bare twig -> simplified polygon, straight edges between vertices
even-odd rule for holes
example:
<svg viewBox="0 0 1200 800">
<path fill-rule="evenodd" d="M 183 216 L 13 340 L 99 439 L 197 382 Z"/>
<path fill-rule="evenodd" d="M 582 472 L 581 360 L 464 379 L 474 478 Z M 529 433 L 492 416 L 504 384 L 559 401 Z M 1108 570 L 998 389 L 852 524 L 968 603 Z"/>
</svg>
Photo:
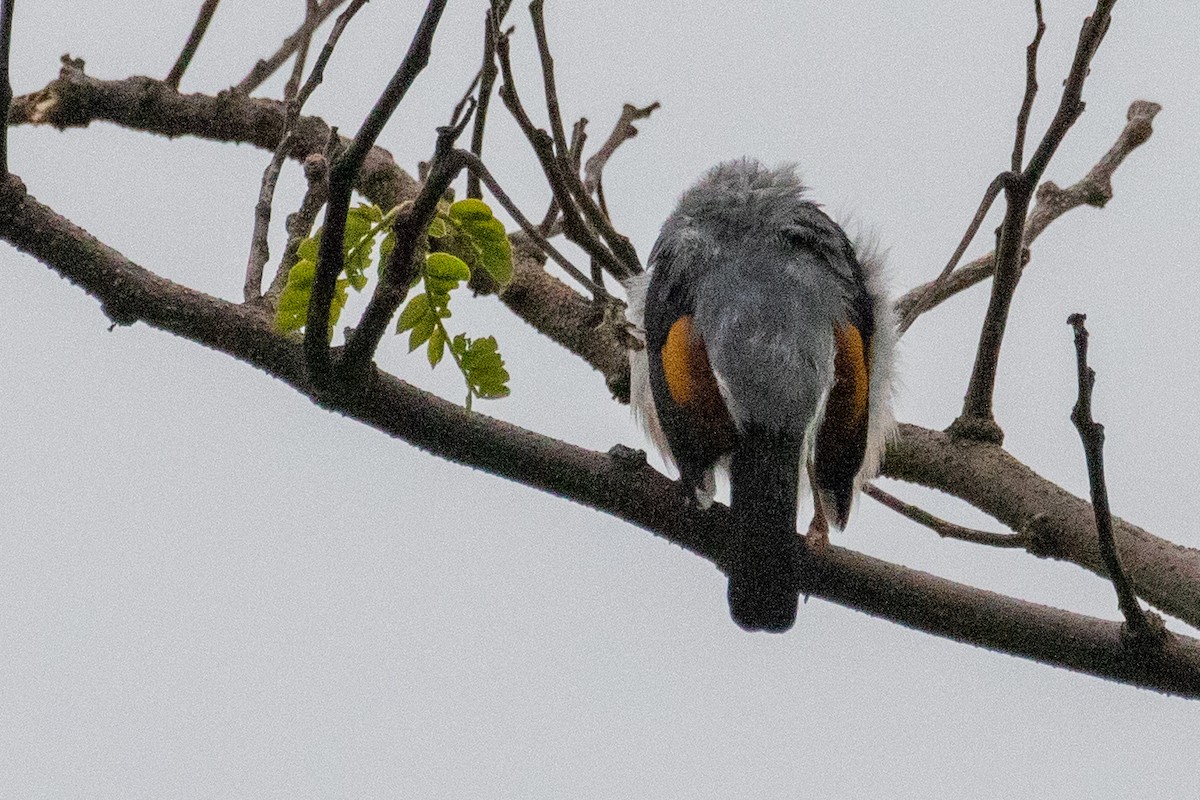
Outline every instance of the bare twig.
<svg viewBox="0 0 1200 800">
<path fill-rule="evenodd" d="M 247 303 L 261 299 L 263 272 L 269 257 L 268 237 L 275 189 L 282 166 L 292 148 L 296 123 L 307 100 L 322 81 L 324 69 L 330 59 L 339 39 L 349 22 L 367 0 L 354 0 L 336 22 L 306 82 L 296 95 L 287 97 L 283 134 L 270 162 L 264 172 L 255 212 L 255 220 L 242 297 Z M 296 67 L 293 73 L 302 68 L 307 43 L 297 52 Z"/>
<path fill-rule="evenodd" d="M 296 52 L 292 70 L 284 89 L 284 101 L 289 103 L 297 94 L 300 88 L 308 53 L 316 26 L 315 22 L 319 8 L 317 0 L 306 0 L 306 9 L 304 30 L 308 33 L 303 39 Z"/>
<path fill-rule="evenodd" d="M 313 31 L 338 9 L 347 0 L 324 0 L 319 5 L 315 16 L 309 19 L 308 14 L 298 30 L 286 38 L 278 50 L 267 59 L 259 61 L 245 78 L 234 87 L 235 91 L 245 94 L 251 93 L 276 72 L 287 60 L 294 53 L 311 37 Z"/>
<path fill-rule="evenodd" d="M 1029 547 L 1032 537 L 1022 533 L 1007 534 L 984 531 L 961 526 L 942 519 L 916 506 L 903 501 L 874 484 L 866 484 L 863 488 L 863 493 L 911 520 L 932 530 L 940 537 L 1001 548 L 1014 548 L 1025 549 Z"/>
<path fill-rule="evenodd" d="M 914 300 L 900 315 L 899 331 L 901 335 L 906 332 L 919 315 L 930 307 L 939 290 L 943 287 L 973 239 L 1008 177 L 1007 173 L 1002 173 L 994 178 L 987 188 L 974 217 L 945 267 L 936 279 L 920 288 L 921 292 L 915 296 Z"/>
<path fill-rule="evenodd" d="M 499 34 L 499 25 L 502 19 L 494 19 L 494 15 L 506 12 L 509 4 L 505 3 L 496 8 L 490 8 L 485 12 L 484 25 L 484 48 L 483 59 L 479 74 L 478 102 L 471 142 L 471 150 L 477 157 L 482 158 L 486 120 L 491 97 L 498 71 L 496 64 L 496 35 L 508 37 L 512 29 Z M 467 197 L 478 199 L 482 196 L 478 177 L 472 173 L 467 176 Z"/>
<path fill-rule="evenodd" d="M 555 151 L 560 160 L 569 158 L 569 149 L 562 120 L 554 72 L 554 61 L 549 49 L 544 20 L 544 0 L 531 0 L 529 11 L 533 24 L 543 79 L 545 99 Z"/>
<path fill-rule="evenodd" d="M 1020 172 L 1023 166 L 1023 156 L 1029 115 L 1038 90 L 1037 73 L 1037 56 L 1041 40 L 1045 30 L 1041 0 L 1034 0 L 1036 21 L 1035 37 L 1027 47 L 1026 56 L 1026 85 L 1023 101 L 1017 118 L 1011 164 L 1011 171 L 1015 173 Z"/>
<path fill-rule="evenodd" d="M 305 159 L 304 168 L 307 188 L 299 209 L 288 216 L 285 223 L 288 239 L 283 255 L 271 285 L 263 296 L 268 308 L 274 310 L 286 284 L 291 269 L 299 260 L 298 251 L 299 245 L 310 233 L 318 215 L 326 200 L 328 191 L 328 166 L 332 156 L 314 154 Z"/>
<path fill-rule="evenodd" d="M 1077 363 L 1078 397 L 1070 417 L 1078 431 L 1084 449 L 1101 556 L 1117 595 L 1118 603 L 1129 631 L 1137 642 L 1161 642 L 1166 630 L 1160 625 L 1152 625 L 1142 608 L 1121 564 L 1114 539 L 1111 511 L 1109 507 L 1103 459 L 1104 427 L 1093 420 L 1091 410 L 1095 372 L 1088 365 L 1087 356 L 1088 334 L 1085 324 L 1086 316 L 1075 312 L 1066 321 L 1073 327 Z"/>
<path fill-rule="evenodd" d="M 1134 101 L 1127 110 L 1127 122 L 1116 141 L 1108 151 L 1086 175 L 1074 184 L 1064 189 L 1051 182 L 1043 183 L 1036 195 L 1036 203 L 1027 220 L 1024 246 L 1026 250 L 1051 223 L 1066 212 L 1083 205 L 1103 207 L 1113 194 L 1111 179 L 1116 169 L 1130 153 L 1151 136 L 1153 118 L 1162 109 L 1159 104 L 1148 101 Z M 912 311 L 920 299 L 929 294 L 922 307 L 926 311 L 994 274 L 994 251 L 972 261 L 942 279 L 914 287 L 896 302 L 897 315 L 902 319 L 915 318 L 923 311 Z"/>
<path fill-rule="evenodd" d="M 497 53 L 504 82 L 499 91 L 499 95 L 533 148 L 563 218 L 563 229 L 569 239 L 585 250 L 591 258 L 600 260 L 607 267 L 620 272 L 620 266 L 616 259 L 598 239 L 583 220 L 574 201 L 561 165 L 556 157 L 552 138 L 533 124 L 520 99 L 513 76 L 508 40 L 501 38 L 496 38 Z"/>
<path fill-rule="evenodd" d="M 593 283 L 542 235 L 540 231 L 524 215 L 503 189 L 482 161 L 472 153 L 459 152 L 458 156 L 471 171 L 476 174 L 501 205 L 517 223 L 527 237 L 539 248 L 554 260 L 562 269 L 595 297 L 605 297 L 606 293 L 602 286 Z"/>
<path fill-rule="evenodd" d="M 619 118 L 608 138 L 594 154 L 588 159 L 584 168 L 584 185 L 589 192 L 600 191 L 603 170 L 609 160 L 621 144 L 637 135 L 639 131 L 633 122 L 649 118 L 654 111 L 662 106 L 656 101 L 641 109 L 629 103 L 624 104 Z"/>
<path fill-rule="evenodd" d="M 591 258 L 611 274 L 620 279 L 641 271 L 641 266 L 635 250 L 627 238 L 616 231 L 587 193 L 573 163 L 564 136 L 557 133 L 553 136 L 535 127 L 521 103 L 514 83 L 507 40 L 497 40 L 497 51 L 504 80 L 500 95 L 534 149 L 563 217 L 563 229 L 569 239 L 584 249 Z M 529 7 L 535 26 L 541 29 L 538 45 L 542 61 L 548 106 L 553 105 L 552 115 L 557 113 L 557 96 L 553 81 L 552 64 L 545 35 L 540 3 L 535 2 Z"/>
<path fill-rule="evenodd" d="M 344 266 L 343 239 L 351 195 L 358 173 L 379 135 L 417 77 L 428 63 L 433 38 L 447 0 L 430 0 L 402 62 L 369 114 L 349 147 L 335 162 L 330 173 L 330 186 L 318 263 L 306 319 L 304 344 L 309 366 L 318 385 L 326 385 L 330 376 L 331 360 L 329 349 L 329 315 L 337 279 Z"/>
<path fill-rule="evenodd" d="M 7 130 L 9 123 L 9 113 L 13 98 L 10 71 L 10 59 L 12 27 L 15 0 L 3 0 L 0 10 L 0 57 L 0 178 L 8 174 L 7 147 Z"/>
<path fill-rule="evenodd" d="M 204 0 L 197 19 L 181 52 L 165 80 L 167 84 L 173 88 L 178 89 L 183 76 L 198 48 L 220 0 Z"/>
<path fill-rule="evenodd" d="M 1056 113 L 1041 141 L 1022 172 L 1005 180 L 1006 212 L 999 236 L 991 299 L 981 331 L 974 367 L 961 414 L 949 430 L 956 435 L 999 443 L 1003 438 L 1003 432 L 994 420 L 993 409 L 994 386 L 1000 350 L 1013 296 L 1020 278 L 1025 238 L 1025 224 L 1028 208 L 1041 177 L 1062 140 L 1085 108 L 1081 96 L 1091 61 L 1109 27 L 1111 10 L 1116 0 L 1097 0 L 1095 10 L 1083 23 L 1073 63 Z"/>
</svg>

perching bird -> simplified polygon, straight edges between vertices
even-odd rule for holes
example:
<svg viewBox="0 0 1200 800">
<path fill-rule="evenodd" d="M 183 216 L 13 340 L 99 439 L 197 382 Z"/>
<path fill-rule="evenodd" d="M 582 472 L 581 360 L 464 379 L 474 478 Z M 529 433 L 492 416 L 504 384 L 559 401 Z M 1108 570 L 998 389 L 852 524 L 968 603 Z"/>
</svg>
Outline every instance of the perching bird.
<svg viewBox="0 0 1200 800">
<path fill-rule="evenodd" d="M 644 308 L 645 350 L 632 351 L 633 404 L 655 443 L 679 469 L 681 481 L 703 503 L 712 501 L 714 467 L 729 466 L 732 515 L 737 538 L 730 550 L 728 599 L 733 620 L 747 630 L 786 631 L 793 625 L 798 604 L 797 531 L 798 495 L 811 480 L 815 507 L 809 545 L 824 546 L 829 525 L 844 528 L 859 484 L 876 472 L 883 446 L 894 425 L 890 412 L 891 364 L 896 328 L 883 286 L 880 261 L 872 252 L 856 249 L 842 229 L 814 204 L 791 166 L 771 171 L 751 159 L 718 164 L 681 198 L 651 251 L 649 277 L 641 276 L 629 285 L 633 321 Z"/>
</svg>

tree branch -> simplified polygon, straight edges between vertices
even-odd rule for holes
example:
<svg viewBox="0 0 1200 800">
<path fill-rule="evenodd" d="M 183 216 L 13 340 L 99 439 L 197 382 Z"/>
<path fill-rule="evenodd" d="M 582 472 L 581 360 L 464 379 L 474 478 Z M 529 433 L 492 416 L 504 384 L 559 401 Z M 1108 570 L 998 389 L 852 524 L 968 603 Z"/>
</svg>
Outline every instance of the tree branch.
<svg viewBox="0 0 1200 800">
<path fill-rule="evenodd" d="M 885 476 L 937 489 L 971 504 L 1015 532 L 1031 537 L 1026 549 L 1035 556 L 1072 562 L 1103 578 L 1108 576 L 1097 542 L 1094 513 L 1091 504 L 1045 479 L 997 445 L 960 438 L 902 423 L 897 440 L 889 447 L 882 470 Z M 1161 610 L 1200 629 L 1200 551 L 1172 543 L 1130 523 L 1114 517 L 1114 535 L 1121 552 L 1128 554 L 1129 577 L 1137 594 Z"/>
<path fill-rule="evenodd" d="M 178 89 L 183 76 L 198 48 L 218 5 L 219 0 L 204 0 L 197 19 L 181 52 L 164 82 L 173 88 Z"/>
<path fill-rule="evenodd" d="M 1081 94 L 1091 61 L 1108 28 L 1114 0 L 1097 0 L 1096 8 L 1083 24 L 1073 64 L 1067 79 L 1057 112 L 1028 164 L 1019 175 L 1014 174 L 1004 183 L 1007 207 L 997 246 L 996 270 L 991 299 L 981 331 L 974 367 L 961 414 L 950 429 L 954 434 L 999 443 L 1004 435 L 995 421 L 992 408 L 995 381 L 1000 349 L 1013 296 L 1020 278 L 1024 245 L 1024 229 L 1028 207 L 1040 179 L 1063 138 L 1084 110 Z"/>
<path fill-rule="evenodd" d="M 347 0 L 324 0 L 318 6 L 316 14 L 310 17 L 308 14 L 298 30 L 286 38 L 278 50 L 267 59 L 258 61 L 248 75 L 234 87 L 234 91 L 248 95 L 274 74 L 312 35 L 315 30 Z"/>
<path fill-rule="evenodd" d="M 84 127 L 100 119 L 128 128 L 174 137 L 186 134 L 223 142 L 246 142 L 271 152 L 279 145 L 285 108 L 279 101 L 226 93 L 216 97 L 199 94 L 179 95 L 160 81 L 141 77 L 108 82 L 85 75 L 82 62 L 66 57 L 59 77 L 41 90 L 19 98 L 14 105 L 14 121 L 65 128 Z M 598 316 L 593 302 L 543 270 L 544 253 L 520 232 L 513 234 L 514 280 L 498 296 L 514 314 L 600 372 L 613 396 L 628 403 L 629 380 L 626 342 L 617 330 L 597 326 Z M 369 153 L 355 188 L 379 207 L 390 208 L 415 199 L 421 185 L 396 163 L 388 151 L 376 145 Z M 301 116 L 296 123 L 290 157 L 302 160 L 325 154 L 330 145 L 338 150 L 350 144 L 319 117 Z M 483 291 L 493 295 L 496 286 Z M 319 189 L 327 193 L 327 182 Z"/>
<path fill-rule="evenodd" d="M 706 512 L 681 502 L 676 485 L 627 449 L 617 448 L 609 455 L 592 452 L 460 408 L 380 372 L 357 391 L 331 398 L 311 381 L 302 346 L 274 332 L 268 316 L 255 306 L 239 306 L 175 284 L 136 265 L 27 195 L 19 181 L 12 177 L 0 185 L 0 236 L 43 262 L 96 297 L 114 320 L 124 324 L 142 321 L 230 355 L 263 370 L 325 406 L 443 457 L 584 503 L 664 537 L 722 567 L 731 524 L 727 508 L 718 505 Z M 994 594 L 831 546 L 805 573 L 803 591 L 919 630 L 1094 675 L 1188 697 L 1200 697 L 1200 640 L 1174 636 L 1158 651 L 1134 652 L 1123 645 L 1119 624 Z"/>
<path fill-rule="evenodd" d="M 10 62 L 12 27 L 12 21 L 16 0 L 4 0 L 0 6 L 0 177 L 8 175 L 8 143 L 7 130 L 10 123 L 10 110 L 13 99 L 13 93 L 10 74 Z"/>
<path fill-rule="evenodd" d="M 1050 224 L 1068 211 L 1083 205 L 1102 208 L 1113 195 L 1111 180 L 1113 173 L 1129 154 L 1151 137 L 1153 119 L 1161 109 L 1160 104 L 1139 100 L 1132 103 L 1127 112 L 1127 123 L 1110 149 L 1084 177 L 1064 190 L 1051 181 L 1042 184 L 1037 191 L 1035 205 L 1026 222 L 1023 246 L 1023 253 Z M 896 303 L 897 315 L 902 319 L 913 318 L 986 279 L 994 274 L 995 252 L 978 258 L 943 278 L 915 287 L 903 295 Z M 927 302 L 920 302 L 926 292 L 929 296 Z M 922 310 L 916 310 L 919 301 Z"/>
<path fill-rule="evenodd" d="M 1085 324 L 1085 315 L 1076 312 L 1069 317 L 1068 324 L 1073 326 L 1077 365 L 1078 398 L 1071 414 L 1071 419 L 1078 431 L 1084 449 L 1100 553 L 1106 570 L 1117 594 L 1118 604 L 1133 638 L 1147 646 L 1158 646 L 1167 632 L 1162 625 L 1153 626 L 1141 608 L 1133 589 L 1122 566 L 1113 535 L 1112 518 L 1108 500 L 1103 460 L 1104 427 L 1092 419 L 1091 404 L 1095 373 L 1087 364 L 1088 333 Z"/>
<path fill-rule="evenodd" d="M 282 136 L 264 173 L 255 212 L 255 221 L 243 292 L 244 300 L 250 303 L 261 298 L 263 271 L 269 256 L 268 237 L 275 187 L 284 161 L 290 151 L 296 125 L 304 105 L 323 79 L 324 70 L 341 35 L 350 20 L 367 0 L 355 0 L 337 20 L 306 82 L 295 94 L 291 88 L 284 91 L 286 108 Z M 298 52 L 293 78 L 302 70 L 307 44 L 307 40 Z M 312 17 L 312 4 L 310 0 L 308 17 Z"/>
<path fill-rule="evenodd" d="M 344 266 L 343 239 L 351 195 L 361 169 L 377 138 L 417 77 L 428 63 L 433 38 L 447 0 L 430 0 L 401 64 L 371 110 L 351 144 L 332 166 L 330 173 L 329 192 L 316 272 L 312 288 L 305 327 L 304 344 L 309 366 L 318 385 L 326 385 L 331 376 L 329 316 L 337 279 Z M 366 0 L 353 0 L 352 8 Z"/>
<path fill-rule="evenodd" d="M 928 528 L 944 538 L 1002 548 L 1028 548 L 1031 543 L 1031 537 L 1026 533 L 1010 534 L 996 533 L 968 528 L 944 520 L 916 506 L 903 501 L 874 484 L 869 483 L 864 485 L 862 491 L 885 506 L 913 521 Z"/>
</svg>

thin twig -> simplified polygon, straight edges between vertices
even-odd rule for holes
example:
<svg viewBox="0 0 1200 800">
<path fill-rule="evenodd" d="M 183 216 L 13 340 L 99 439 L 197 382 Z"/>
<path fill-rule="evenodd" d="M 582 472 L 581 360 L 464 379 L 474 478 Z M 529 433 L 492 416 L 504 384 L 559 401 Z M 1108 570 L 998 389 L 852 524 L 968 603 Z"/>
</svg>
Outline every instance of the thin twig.
<svg viewBox="0 0 1200 800">
<path fill-rule="evenodd" d="M 7 135 L 9 111 L 13 98 L 10 71 L 10 59 L 12 28 L 15 0 L 3 0 L 0 10 L 0 179 L 8 174 L 7 147 L 8 142 Z"/>
<path fill-rule="evenodd" d="M 611 248 L 613 242 L 624 239 L 607 225 L 599 210 L 585 194 L 582 183 L 568 158 L 560 160 L 556 153 L 553 138 L 533 125 L 519 98 L 513 77 L 507 40 L 497 40 L 497 51 L 504 80 L 500 95 L 533 148 L 561 212 L 563 229 L 569 240 L 583 248 L 590 257 L 613 275 L 620 277 L 640 271 L 640 265 L 634 252 L 632 264 L 624 264 Z M 610 229 L 597 236 L 597 223 Z M 625 240 L 626 251 L 632 251 L 632 246 Z"/>
<path fill-rule="evenodd" d="M 220 0 L 204 0 L 197 19 L 181 52 L 165 80 L 170 87 L 177 90 L 183 76 L 198 48 Z"/>
<path fill-rule="evenodd" d="M 266 59 L 258 61 L 247 76 L 235 86 L 233 90 L 246 94 L 251 93 L 276 72 L 299 47 L 312 35 L 312 31 L 318 27 L 347 0 L 324 0 L 319 5 L 315 17 L 311 20 L 307 18 L 295 32 L 285 39 L 278 50 Z"/>
<path fill-rule="evenodd" d="M 306 0 L 305 28 L 307 33 L 297 50 L 292 70 L 284 89 L 284 102 L 290 102 L 297 94 L 300 88 L 304 69 L 315 28 L 315 20 L 319 9 L 317 0 Z"/>
<path fill-rule="evenodd" d="M 471 153 L 460 152 L 459 156 L 473 173 L 477 174 L 483 183 L 506 211 L 516 222 L 529 239 L 558 264 L 562 269 L 595 297 L 607 297 L 603 287 L 591 281 L 550 243 L 520 210 L 503 189 L 483 162 Z"/>
<path fill-rule="evenodd" d="M 918 523 L 932 530 L 941 537 L 950 539 L 1002 548 L 1012 548 L 1027 549 L 1031 542 L 1031 538 L 1028 534 L 1020 533 L 1009 534 L 990 532 L 964 527 L 942 519 L 914 505 L 905 502 L 875 485 L 869 483 L 864 486 L 862 491 L 885 506 Z"/>
<path fill-rule="evenodd" d="M 264 301 L 269 308 L 274 309 L 286 285 L 291 268 L 299 261 L 298 249 L 301 242 L 308 237 L 328 194 L 328 170 L 332 155 L 312 154 L 305 159 L 304 167 L 307 189 L 298 210 L 288 215 L 285 222 L 288 238 L 283 255 L 271 285 L 264 295 Z M 335 143 L 331 141 L 331 150 Z"/>
<path fill-rule="evenodd" d="M 282 166 L 292 148 L 295 126 L 305 103 L 323 79 L 324 69 L 348 23 L 367 0 L 354 0 L 336 22 L 306 82 L 295 96 L 286 98 L 287 102 L 282 136 L 264 173 L 255 212 L 255 220 L 243 291 L 244 302 L 254 302 L 261 299 L 264 268 L 270 257 L 268 238 L 275 189 Z M 307 48 L 305 44 L 297 53 L 296 69 L 301 69 L 303 54 Z"/>
<path fill-rule="evenodd" d="M 1036 29 L 1034 38 L 1027 47 L 1026 56 L 1026 86 L 1022 105 L 1018 114 L 1011 164 L 1011 170 L 1015 173 L 1020 172 L 1023 166 L 1023 157 L 1028 121 L 1038 89 L 1037 74 L 1037 56 L 1041 40 L 1045 30 L 1041 0 L 1035 0 Z"/>
<path fill-rule="evenodd" d="M 1117 0 L 1097 0 L 1095 10 L 1083 23 L 1073 63 L 1056 113 L 1037 148 L 1020 174 L 1005 181 L 1006 213 L 1000 230 L 991 299 L 981 330 L 974 367 L 961 414 L 949 430 L 956 435 L 997 443 L 1003 441 L 1003 433 L 993 418 L 993 400 L 999 355 L 1013 296 L 1020 278 L 1023 258 L 1026 216 L 1036 188 L 1052 157 L 1068 131 L 1084 110 L 1081 94 L 1091 61 L 1109 26 L 1111 9 Z"/>
<path fill-rule="evenodd" d="M 549 49 L 544 20 L 544 0 L 532 0 L 529 9 L 534 29 L 536 42 L 540 60 L 545 98 L 552 136 L 557 156 L 561 159 L 568 158 L 569 149 L 562 120 L 554 72 L 554 61 Z"/>
<path fill-rule="evenodd" d="M 950 259 L 936 279 L 923 287 L 922 292 L 901 316 L 898 328 L 899 334 L 903 335 L 921 313 L 928 309 L 933 299 L 952 273 L 977 233 L 992 205 L 1009 177 L 1009 173 L 1001 173 L 994 178 L 986 189 L 976 213 Z"/>
<path fill-rule="evenodd" d="M 1165 630 L 1161 624 L 1153 624 L 1141 607 L 1134 591 L 1121 565 L 1113 534 L 1112 518 L 1108 500 L 1103 459 L 1104 427 L 1093 420 L 1091 411 L 1095 372 L 1087 364 L 1088 331 L 1085 326 L 1086 315 L 1074 312 L 1066 321 L 1074 330 L 1074 338 L 1077 365 L 1078 397 L 1070 417 L 1078 431 L 1084 449 L 1101 556 L 1117 595 L 1119 607 L 1125 618 L 1127 628 L 1137 642 L 1161 644 Z"/>
<path fill-rule="evenodd" d="M 535 149 L 548 149 L 553 165 L 546 165 L 555 174 L 551 184 L 560 184 L 569 192 L 570 200 L 560 196 L 556 198 L 566 214 L 569 206 L 576 206 L 586 219 L 586 223 L 574 232 L 595 241 L 596 247 L 588 249 L 592 259 L 620 280 L 642 271 L 640 261 L 631 241 L 614 229 L 606 215 L 592 199 L 579 175 L 577 165 L 573 163 L 562 122 L 554 74 L 553 60 L 545 30 L 543 0 L 533 0 L 529 7 L 542 69 L 545 97 L 551 128 L 552 149 L 539 142 L 534 142 Z M 571 225 L 565 225 L 568 235 L 572 235 Z"/>
<path fill-rule="evenodd" d="M 1161 109 L 1160 104 L 1139 100 L 1132 103 L 1127 112 L 1127 122 L 1114 144 L 1083 178 L 1064 189 L 1051 182 L 1043 183 L 1036 195 L 1036 203 L 1027 220 L 1024 245 L 1025 251 L 1047 227 L 1066 212 L 1083 205 L 1102 208 L 1113 195 L 1111 179 L 1115 171 L 1128 155 L 1151 136 L 1153 119 Z M 994 274 L 995 252 L 989 252 L 954 271 L 942 279 L 917 286 L 905 293 L 895 304 L 897 316 L 901 319 L 914 318 Z M 920 300 L 924 311 L 912 311 Z"/>
<path fill-rule="evenodd" d="M 507 37 L 513 29 L 498 34 L 499 24 L 503 19 L 494 19 L 494 14 L 507 12 L 508 3 L 504 3 L 498 8 L 490 8 L 485 12 L 484 29 L 484 53 L 479 75 L 479 88 L 476 113 L 471 142 L 471 150 L 477 157 L 482 158 L 483 145 L 487 114 L 494 85 L 498 72 L 496 64 L 496 36 L 501 35 Z M 472 172 L 467 175 L 467 197 L 477 199 L 482 197 L 479 180 Z"/>
<path fill-rule="evenodd" d="M 600 191 L 603 171 L 608 161 L 622 143 L 638 135 L 638 130 L 633 122 L 649 118 L 653 112 L 662 106 L 656 101 L 643 108 L 639 108 L 629 103 L 624 104 L 619 118 L 608 138 L 594 155 L 589 157 L 584 168 L 584 185 L 590 193 Z"/>
<path fill-rule="evenodd" d="M 307 314 L 304 340 L 306 357 L 315 382 L 322 386 L 327 384 L 331 371 L 329 316 L 337 279 L 344 267 L 343 240 L 351 195 L 358 173 L 375 141 L 417 77 L 428 63 L 433 39 L 447 0 L 430 0 L 401 64 L 371 110 L 351 144 L 331 168 L 330 185 L 318 263 Z"/>
</svg>

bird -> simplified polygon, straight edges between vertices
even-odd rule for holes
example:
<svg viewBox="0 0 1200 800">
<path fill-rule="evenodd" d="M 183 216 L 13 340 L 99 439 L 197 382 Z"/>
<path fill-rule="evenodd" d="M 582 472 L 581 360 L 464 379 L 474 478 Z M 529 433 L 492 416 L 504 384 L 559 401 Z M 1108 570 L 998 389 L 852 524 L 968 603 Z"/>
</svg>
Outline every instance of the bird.
<svg viewBox="0 0 1200 800">
<path fill-rule="evenodd" d="M 785 632 L 795 624 L 801 578 L 797 521 L 800 497 L 811 486 L 814 511 L 806 546 L 819 551 L 827 545 L 829 528 L 845 528 L 858 488 L 877 471 L 885 445 L 895 426 L 891 408 L 896 326 L 885 283 L 882 259 L 874 245 L 857 243 L 814 202 L 792 164 L 771 169 L 750 158 L 719 163 L 683 194 L 649 254 L 648 270 L 628 281 L 629 320 L 645 341 L 642 349 L 631 349 L 631 405 L 665 460 L 676 465 L 686 500 L 707 508 L 714 498 L 716 469 L 728 470 L 733 539 L 727 552 L 728 602 L 733 622 L 749 631 Z"/>
</svg>

